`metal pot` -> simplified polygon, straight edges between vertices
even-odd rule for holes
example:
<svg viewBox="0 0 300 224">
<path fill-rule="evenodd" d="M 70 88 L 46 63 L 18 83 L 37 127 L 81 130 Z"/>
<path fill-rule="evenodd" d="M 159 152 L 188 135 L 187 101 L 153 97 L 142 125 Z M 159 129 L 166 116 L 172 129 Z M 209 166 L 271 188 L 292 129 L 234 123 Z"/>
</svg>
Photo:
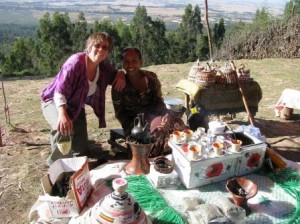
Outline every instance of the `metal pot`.
<svg viewBox="0 0 300 224">
<path fill-rule="evenodd" d="M 177 112 L 181 112 L 183 107 L 183 101 L 181 99 L 175 98 L 164 98 L 164 102 L 167 108 L 167 109 Z"/>
<path fill-rule="evenodd" d="M 225 128 L 226 125 L 222 122 L 216 121 L 212 121 L 208 123 L 209 129 L 213 134 L 220 134 L 224 132 Z"/>
</svg>

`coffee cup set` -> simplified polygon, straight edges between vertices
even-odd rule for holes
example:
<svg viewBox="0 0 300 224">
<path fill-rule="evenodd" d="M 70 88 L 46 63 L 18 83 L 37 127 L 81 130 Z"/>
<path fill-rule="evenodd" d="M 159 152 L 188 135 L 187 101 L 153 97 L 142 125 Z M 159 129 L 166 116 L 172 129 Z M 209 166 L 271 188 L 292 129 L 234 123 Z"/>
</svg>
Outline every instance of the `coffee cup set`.
<svg viewBox="0 0 300 224">
<path fill-rule="evenodd" d="M 187 149 L 187 157 L 190 161 L 199 159 L 201 157 L 206 157 L 206 144 L 203 142 L 190 141 L 188 144 Z"/>
<path fill-rule="evenodd" d="M 241 151 L 242 140 L 231 140 L 230 141 L 226 140 L 221 140 L 221 138 L 217 138 L 215 142 L 213 142 L 212 147 L 211 157 L 217 157 L 225 155 L 227 153 L 240 153 Z M 219 135 L 218 137 L 220 137 Z"/>
<path fill-rule="evenodd" d="M 192 140 L 198 140 L 203 136 L 205 135 L 205 128 L 201 127 L 198 127 L 195 132 L 194 132 L 192 136 Z"/>
<path fill-rule="evenodd" d="M 186 129 L 182 131 L 175 131 L 170 135 L 170 139 L 176 144 L 183 144 L 188 142 L 191 141 L 193 133 L 193 131 L 189 129 Z"/>
<path fill-rule="evenodd" d="M 174 131 L 170 136 L 171 141 L 176 144 L 180 145 L 188 143 L 187 148 L 187 158 L 190 160 L 198 160 L 201 156 L 206 157 L 207 151 L 210 157 L 219 157 L 224 155 L 228 152 L 229 153 L 237 153 L 241 152 L 242 141 L 233 139 L 229 140 L 225 140 L 225 137 L 221 135 L 216 136 L 205 133 L 205 129 L 203 127 L 199 127 L 195 132 L 189 129 L 186 129 L 182 131 Z"/>
</svg>

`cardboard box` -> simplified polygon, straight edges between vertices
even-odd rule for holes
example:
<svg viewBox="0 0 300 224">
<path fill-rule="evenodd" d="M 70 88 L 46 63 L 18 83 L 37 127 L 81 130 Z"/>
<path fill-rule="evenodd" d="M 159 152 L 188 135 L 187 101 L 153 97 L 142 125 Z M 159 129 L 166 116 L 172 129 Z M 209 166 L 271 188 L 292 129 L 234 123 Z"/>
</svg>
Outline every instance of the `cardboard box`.
<svg viewBox="0 0 300 224">
<path fill-rule="evenodd" d="M 59 218 L 70 217 L 78 215 L 84 206 L 87 199 L 91 195 L 92 186 L 90 174 L 88 166 L 88 157 L 73 157 L 75 158 L 62 159 L 55 161 L 50 167 L 47 175 L 46 175 L 41 179 L 41 183 L 45 194 L 44 200 L 47 201 L 53 218 Z M 64 173 L 68 173 L 71 172 L 75 172 L 70 179 L 70 189 L 68 192 L 66 197 L 51 196 L 52 194 L 53 187 L 54 183 L 62 178 Z"/>
<path fill-rule="evenodd" d="M 155 188 L 171 188 L 180 185 L 180 181 L 177 173 L 174 169 L 171 173 L 167 174 L 160 173 L 156 171 L 153 164 L 151 164 L 150 167 L 150 172 L 147 176 L 150 180 Z"/>
<path fill-rule="evenodd" d="M 248 146 L 242 147 L 242 152 L 241 152 L 236 165 L 236 169 L 235 174 L 236 176 L 240 176 L 257 171 L 258 170 L 262 167 L 265 155 L 267 145 L 265 143 L 261 143 L 261 144 L 250 145 Z"/>
<path fill-rule="evenodd" d="M 186 153 L 182 145 L 178 145 L 170 141 L 168 143 L 172 150 L 173 159 L 172 159 L 175 164 L 175 169 L 178 174 L 180 180 L 188 189 L 224 180 L 236 176 L 244 175 L 255 171 L 261 168 L 264 158 L 266 148 L 266 144 L 254 137 L 245 133 L 243 134 L 250 139 L 255 143 L 240 147 L 242 148 L 241 152 L 237 153 L 225 153 L 224 155 L 217 157 L 199 157 L 199 159 L 190 161 L 187 156 L 187 151 Z"/>
</svg>

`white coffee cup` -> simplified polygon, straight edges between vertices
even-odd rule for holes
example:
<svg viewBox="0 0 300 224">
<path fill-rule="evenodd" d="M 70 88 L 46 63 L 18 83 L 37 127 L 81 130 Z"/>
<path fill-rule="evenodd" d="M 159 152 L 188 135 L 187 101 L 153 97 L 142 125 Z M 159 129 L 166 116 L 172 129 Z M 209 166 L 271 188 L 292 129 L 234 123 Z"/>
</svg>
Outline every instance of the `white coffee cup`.
<svg viewBox="0 0 300 224">
<path fill-rule="evenodd" d="M 240 140 L 232 140 L 231 143 L 231 151 L 234 152 L 239 152 L 241 149 L 242 141 Z"/>
<path fill-rule="evenodd" d="M 200 155 L 204 154 L 207 144 L 204 142 L 200 140 L 199 142 L 198 140 L 199 151 L 199 155 Z"/>
<path fill-rule="evenodd" d="M 205 133 L 205 128 L 203 127 L 198 127 L 197 129 L 197 133 L 200 135 L 204 135 Z"/>
<path fill-rule="evenodd" d="M 191 141 L 193 135 L 193 131 L 189 129 L 185 129 L 183 132 L 184 136 L 185 136 L 185 140 L 187 141 Z"/>
<path fill-rule="evenodd" d="M 184 140 L 183 133 L 180 131 L 174 131 L 170 136 L 172 140 L 176 143 L 180 143 Z"/>
<path fill-rule="evenodd" d="M 191 144 L 189 144 L 188 147 L 188 151 L 187 156 L 189 160 L 196 160 L 198 157 L 200 151 L 200 147 L 197 144 L 193 143 Z"/>
<path fill-rule="evenodd" d="M 219 136 L 217 136 L 216 139 L 217 142 L 224 143 L 225 137 L 221 135 Z"/>
<path fill-rule="evenodd" d="M 217 156 L 222 154 L 224 146 L 223 143 L 218 142 L 214 142 L 212 145 L 213 151 L 214 149 L 214 154 L 217 155 Z"/>
</svg>

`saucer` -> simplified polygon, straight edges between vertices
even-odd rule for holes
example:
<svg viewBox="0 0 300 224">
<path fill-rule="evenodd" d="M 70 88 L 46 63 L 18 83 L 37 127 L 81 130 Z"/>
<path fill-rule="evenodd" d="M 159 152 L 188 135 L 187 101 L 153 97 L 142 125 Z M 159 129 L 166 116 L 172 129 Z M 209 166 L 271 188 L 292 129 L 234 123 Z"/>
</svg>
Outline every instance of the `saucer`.
<svg viewBox="0 0 300 224">
<path fill-rule="evenodd" d="M 242 149 L 239 151 L 232 151 L 230 146 L 229 148 L 228 146 L 227 151 L 229 153 L 235 154 L 238 153 L 242 153 Z"/>
<path fill-rule="evenodd" d="M 210 158 L 212 158 L 221 157 L 225 155 L 226 153 L 223 149 L 222 152 L 220 155 L 215 154 L 212 148 L 209 153 Z"/>
<path fill-rule="evenodd" d="M 179 142 L 176 142 L 172 139 L 171 138 L 171 142 L 177 145 L 181 145 L 187 142 L 185 141 L 187 140 L 183 139 Z"/>
</svg>

